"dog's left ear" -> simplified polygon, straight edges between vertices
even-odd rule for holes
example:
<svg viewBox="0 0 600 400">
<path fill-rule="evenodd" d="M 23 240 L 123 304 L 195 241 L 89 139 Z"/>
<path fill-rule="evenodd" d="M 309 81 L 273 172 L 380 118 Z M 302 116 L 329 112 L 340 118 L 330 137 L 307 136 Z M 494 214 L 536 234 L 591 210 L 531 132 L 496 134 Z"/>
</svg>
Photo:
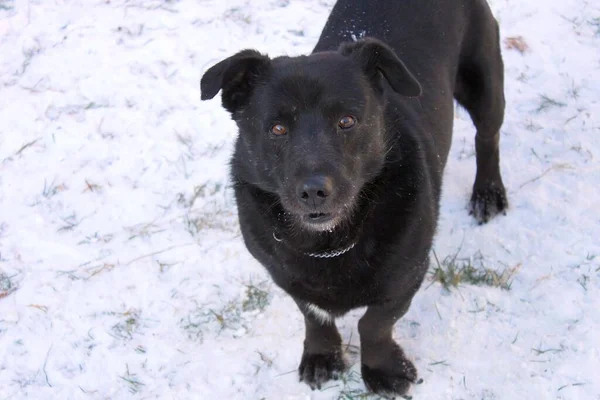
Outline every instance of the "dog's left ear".
<svg viewBox="0 0 600 400">
<path fill-rule="evenodd" d="M 412 74 L 391 48 L 379 40 L 372 38 L 365 38 L 355 42 L 348 42 L 344 43 L 340 46 L 339 51 L 342 55 L 351 57 L 357 61 L 368 78 L 374 83 L 378 82 L 381 73 L 393 89 L 398 93 L 405 96 L 413 97 L 421 95 L 421 87 L 418 81 Z"/>
<path fill-rule="evenodd" d="M 267 71 L 270 65 L 270 61 L 269 57 L 254 50 L 243 50 L 209 68 L 202 77 L 200 82 L 201 96 L 201 100 L 213 99 L 222 88 L 222 101 L 223 107 L 232 113 L 247 105 L 251 96 L 253 90 L 258 81 Z"/>
</svg>

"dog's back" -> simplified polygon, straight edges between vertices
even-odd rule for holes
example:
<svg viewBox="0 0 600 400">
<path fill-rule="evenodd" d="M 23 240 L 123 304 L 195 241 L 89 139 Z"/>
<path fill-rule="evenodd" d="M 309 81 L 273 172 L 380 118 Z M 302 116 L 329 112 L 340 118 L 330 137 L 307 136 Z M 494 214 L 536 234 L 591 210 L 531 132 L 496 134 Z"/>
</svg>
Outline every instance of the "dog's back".
<svg viewBox="0 0 600 400">
<path fill-rule="evenodd" d="M 450 142 L 453 117 L 453 96 L 461 101 L 461 93 L 456 93 L 461 79 L 460 69 L 471 70 L 474 76 L 470 79 L 477 79 L 478 68 L 471 66 L 478 57 L 490 57 L 490 49 L 498 56 L 488 63 L 502 66 L 498 45 L 498 29 L 497 24 L 485 0 L 412 0 L 390 1 L 341 0 L 336 3 L 316 45 L 313 52 L 336 50 L 342 42 L 357 40 L 363 37 L 376 37 L 391 46 L 398 56 L 415 75 L 423 89 L 422 97 L 413 103 L 423 115 L 424 129 L 434 136 L 441 171 L 445 164 Z M 473 86 L 481 86 L 480 82 L 473 82 Z M 422 103 L 429 106 L 425 109 L 421 108 Z"/>
</svg>

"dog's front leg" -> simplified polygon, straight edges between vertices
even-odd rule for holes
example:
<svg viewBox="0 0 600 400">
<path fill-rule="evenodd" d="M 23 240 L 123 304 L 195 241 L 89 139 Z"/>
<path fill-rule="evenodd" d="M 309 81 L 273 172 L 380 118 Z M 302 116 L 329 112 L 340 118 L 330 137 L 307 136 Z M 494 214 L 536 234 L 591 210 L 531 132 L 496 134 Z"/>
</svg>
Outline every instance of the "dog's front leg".
<svg viewBox="0 0 600 400">
<path fill-rule="evenodd" d="M 299 369 L 299 374 L 300 380 L 308 384 L 313 390 L 316 388 L 321 389 L 322 384 L 331 379 L 337 379 L 345 367 L 341 345 L 341 337 L 338 331 L 332 316 L 315 306 L 311 304 L 296 300 L 298 306 L 304 315 L 306 332 L 305 333 L 304 349 Z"/>
<path fill-rule="evenodd" d="M 363 380 L 368 389 L 380 395 L 386 396 L 401 395 L 405 394 L 417 378 L 417 371 L 411 361 L 407 359 L 402 349 L 392 338 L 392 329 L 397 320 L 405 314 L 409 307 L 411 299 L 402 301 L 386 303 L 381 305 L 369 306 L 365 314 L 360 320 L 358 325 L 361 343 L 361 368 Z"/>
</svg>

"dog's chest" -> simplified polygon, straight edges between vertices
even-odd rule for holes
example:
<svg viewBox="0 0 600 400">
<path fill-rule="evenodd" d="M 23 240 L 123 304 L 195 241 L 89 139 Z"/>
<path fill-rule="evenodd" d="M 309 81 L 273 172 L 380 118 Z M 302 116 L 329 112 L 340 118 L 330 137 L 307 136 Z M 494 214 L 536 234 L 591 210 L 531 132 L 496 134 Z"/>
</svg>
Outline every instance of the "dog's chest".
<svg viewBox="0 0 600 400">
<path fill-rule="evenodd" d="M 377 299 L 380 293 L 377 289 L 376 271 L 365 262 L 348 257 L 337 260 L 312 260 L 307 263 L 289 264 L 280 269 L 284 272 L 275 277 L 278 284 L 291 295 L 297 298 L 334 312 L 345 312 L 352 308 L 359 307 L 371 303 Z"/>
</svg>

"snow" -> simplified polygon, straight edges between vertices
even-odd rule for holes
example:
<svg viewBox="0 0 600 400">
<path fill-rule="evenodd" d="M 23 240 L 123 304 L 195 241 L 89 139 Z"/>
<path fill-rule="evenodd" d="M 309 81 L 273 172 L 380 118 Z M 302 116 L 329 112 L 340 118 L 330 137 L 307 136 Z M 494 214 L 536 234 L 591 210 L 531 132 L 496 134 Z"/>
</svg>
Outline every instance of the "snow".
<svg viewBox="0 0 600 400">
<path fill-rule="evenodd" d="M 236 129 L 217 99 L 200 103 L 199 78 L 209 66 L 239 50 L 250 47 L 273 55 L 309 53 L 333 5 L 333 0 L 179 0 L 0 0 L 0 399 L 314 399 L 361 398 L 364 388 L 359 376 L 357 310 L 337 322 L 354 365 L 345 378 L 313 393 L 295 374 L 302 352 L 303 320 L 293 301 L 274 285 L 242 244 L 226 169 Z M 492 269 L 516 268 L 510 290 L 465 284 L 449 291 L 427 280 L 404 318 L 396 326 L 395 335 L 417 367 L 424 382 L 413 389 L 413 399 L 600 399 L 600 166 L 600 78 L 600 3 L 586 0 L 565 0 L 560 2 L 492 0 L 491 6 L 501 25 L 502 40 L 521 35 L 529 49 L 522 53 L 503 44 L 506 75 L 507 112 L 501 138 L 501 165 L 511 204 L 508 214 L 477 227 L 466 210 L 475 169 L 472 126 L 465 111 L 457 110 L 454 143 L 446 172 L 443 201 L 435 251 L 441 260 L 456 253 Z"/>
</svg>

